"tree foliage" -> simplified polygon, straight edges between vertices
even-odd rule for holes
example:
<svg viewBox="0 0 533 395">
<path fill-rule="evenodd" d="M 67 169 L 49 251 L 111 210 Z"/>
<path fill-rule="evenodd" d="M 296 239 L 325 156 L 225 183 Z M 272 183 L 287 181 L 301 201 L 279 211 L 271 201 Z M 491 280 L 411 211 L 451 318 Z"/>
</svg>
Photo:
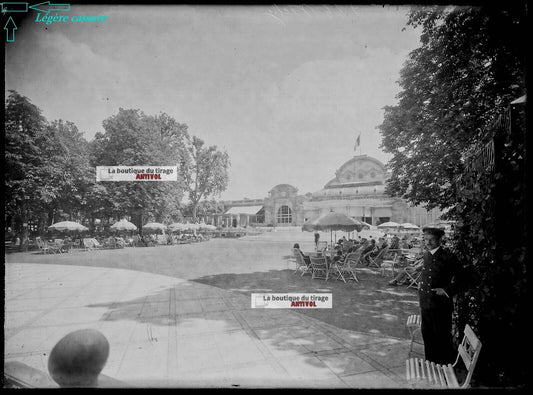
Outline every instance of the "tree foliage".
<svg viewBox="0 0 533 395">
<path fill-rule="evenodd" d="M 191 142 L 187 145 L 188 151 L 188 155 L 182 159 L 181 166 L 185 179 L 185 187 L 189 197 L 192 207 L 192 217 L 196 218 L 198 205 L 202 199 L 207 198 L 213 195 L 224 191 L 228 183 L 228 170 L 230 163 L 228 154 L 225 152 L 218 151 L 216 146 L 206 146 L 203 140 L 193 135 Z"/>
<path fill-rule="evenodd" d="M 60 120 L 55 120 L 46 127 L 45 132 L 47 143 L 43 149 L 46 159 L 46 169 L 49 178 L 47 183 L 50 193 L 47 199 L 41 201 L 42 209 L 52 213 L 51 218 L 53 223 L 54 213 L 61 211 L 71 217 L 73 213 L 77 213 L 83 201 L 83 194 L 91 184 L 93 172 L 91 171 L 87 149 L 88 143 L 72 122 Z"/>
<path fill-rule="evenodd" d="M 44 132 L 46 125 L 46 121 L 38 107 L 32 104 L 30 100 L 14 91 L 10 91 L 5 104 L 5 194 L 8 213 L 15 213 L 19 212 L 23 201 L 27 200 L 30 205 L 36 201 L 42 195 L 46 195 L 46 191 L 41 191 L 44 160 L 42 153 L 43 148 Z"/>
<path fill-rule="evenodd" d="M 442 208 L 452 206 L 456 199 L 453 187 L 456 177 L 463 172 L 464 158 L 476 150 L 476 142 L 486 138 L 485 133 L 508 103 L 525 93 L 525 41 L 519 38 L 524 36 L 525 4 L 513 3 L 507 9 L 486 7 L 473 8 L 447 7 L 415 8 L 410 14 L 408 25 L 422 28 L 421 46 L 411 52 L 401 72 L 399 83 L 402 89 L 397 105 L 385 107 L 384 121 L 379 127 L 383 137 L 382 149 L 394 155 L 389 163 L 391 177 L 387 189 L 388 193 L 406 198 L 416 204 L 427 203 L 429 208 L 438 206 Z"/>
<path fill-rule="evenodd" d="M 206 199 L 199 202 L 196 206 L 196 216 L 220 215 L 225 212 L 225 206 L 223 202 L 217 201 L 212 197 L 210 199 Z M 182 214 L 186 217 L 190 217 L 194 220 L 193 214 L 194 206 L 192 202 L 190 202 L 182 208 Z"/>
<path fill-rule="evenodd" d="M 474 381 L 483 386 L 521 387 L 526 383 L 527 369 L 516 359 L 506 341 L 527 339 L 525 316 L 526 271 L 525 250 L 525 121 L 519 128 L 502 119 L 512 101 L 525 94 L 525 36 L 526 8 L 524 2 L 512 2 L 496 8 L 491 6 L 474 8 L 450 7 L 417 8 L 411 12 L 408 25 L 422 28 L 421 45 L 411 53 L 401 72 L 400 83 L 402 90 L 397 105 L 386 107 L 384 121 L 380 128 L 383 138 L 382 149 L 394 155 L 389 164 L 393 174 L 386 190 L 391 194 L 404 197 L 416 204 L 425 203 L 430 207 L 452 207 L 446 216 L 457 221 L 452 242 L 453 247 L 464 263 L 468 264 L 472 275 L 469 289 L 456 299 L 454 326 L 457 341 L 461 337 L 465 322 L 471 324 L 484 343 Z"/>
<path fill-rule="evenodd" d="M 185 155 L 185 144 L 188 138 L 187 125 L 178 123 L 168 115 L 163 113 L 157 116 L 149 116 L 138 110 L 121 108 L 117 114 L 110 117 L 103 122 L 105 133 L 98 133 L 91 145 L 93 166 L 169 166 L 180 165 Z M 118 217 L 126 215 L 137 215 L 141 214 L 153 220 L 162 221 L 176 214 L 183 195 L 183 181 L 179 175 L 183 173 L 178 170 L 178 182 L 108 182 L 102 185 L 103 190 L 95 191 L 95 196 L 89 199 L 93 202 L 98 199 L 104 199 L 106 209 L 100 211 L 106 217 Z"/>
<path fill-rule="evenodd" d="M 173 222 L 182 218 L 182 201 L 185 192 L 195 199 L 192 205 L 195 211 L 199 201 L 225 189 L 228 180 L 227 169 L 229 162 L 227 154 L 217 151 L 216 147 L 205 147 L 203 141 L 189 136 L 187 125 L 178 122 L 165 113 L 153 116 L 134 109 L 119 109 L 118 113 L 102 121 L 105 133 L 99 133 L 88 143 L 72 122 L 57 120 L 49 122 L 42 116 L 41 111 L 29 99 L 11 90 L 5 102 L 5 203 L 6 219 L 23 241 L 28 237 L 26 223 L 36 224 L 40 233 L 57 220 L 69 219 L 81 221 L 88 218 L 94 226 L 95 219 L 107 219 L 129 216 L 140 226 L 148 220 L 163 222 Z M 95 166 L 178 166 L 178 182 L 96 182 Z"/>
<path fill-rule="evenodd" d="M 25 224 L 31 219 L 41 231 L 60 218 L 60 213 L 68 217 L 78 214 L 83 191 L 88 188 L 91 173 L 86 149 L 87 142 L 74 124 L 67 121 L 57 120 L 50 123 L 42 116 L 39 108 L 32 104 L 29 99 L 11 90 L 6 102 L 6 118 L 5 122 L 6 138 L 5 157 L 6 213 L 24 240 L 27 235 Z"/>
<path fill-rule="evenodd" d="M 493 139 L 488 142 L 485 149 L 494 144 L 495 157 L 483 155 L 484 149 L 469 158 L 467 167 L 457 185 L 458 201 L 451 214 L 459 220 L 454 235 L 458 253 L 465 262 L 471 262 L 477 274 L 468 291 L 457 299 L 457 327 L 462 328 L 466 322 L 473 325 L 484 344 L 479 363 L 478 378 L 484 385 L 493 386 L 516 387 L 524 386 L 527 381 L 528 369 L 515 355 L 515 350 L 501 339 L 524 339 L 528 337 L 527 329 L 528 305 L 526 301 L 527 284 L 526 251 L 527 242 L 526 209 L 527 205 L 526 184 L 526 163 L 525 139 L 526 133 L 524 104 L 518 104 L 501 114 L 500 120 L 488 131 L 493 133 Z"/>
</svg>

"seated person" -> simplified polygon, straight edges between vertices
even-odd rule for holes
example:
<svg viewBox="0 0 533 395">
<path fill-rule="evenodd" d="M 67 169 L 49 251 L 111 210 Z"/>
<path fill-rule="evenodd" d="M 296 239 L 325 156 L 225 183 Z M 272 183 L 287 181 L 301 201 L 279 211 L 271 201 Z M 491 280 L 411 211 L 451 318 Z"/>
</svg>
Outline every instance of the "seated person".
<svg viewBox="0 0 533 395">
<path fill-rule="evenodd" d="M 345 254 L 344 256 L 343 251 L 342 249 L 338 249 L 336 253 L 333 257 L 333 263 L 342 262 L 345 258 Z"/>
<path fill-rule="evenodd" d="M 388 245 L 386 239 L 384 237 L 380 237 L 377 244 L 378 250 L 382 250 L 382 249 L 387 247 Z"/>
<path fill-rule="evenodd" d="M 376 248 L 376 243 L 374 239 L 373 239 L 363 248 L 362 252 L 362 256 L 363 256 L 366 263 L 369 263 L 367 256 L 373 253 Z"/>
<path fill-rule="evenodd" d="M 153 243 L 150 236 L 146 235 L 141 235 L 141 242 L 144 246 L 148 246 L 153 245 Z"/>
<path fill-rule="evenodd" d="M 349 254 L 357 251 L 359 247 L 356 245 L 354 245 L 348 249 L 347 254 Z"/>
<path fill-rule="evenodd" d="M 302 256 L 306 264 L 310 264 L 310 257 L 304 254 L 303 251 L 302 252 L 298 243 L 296 243 L 293 245 L 293 249 L 297 250 Z"/>
<path fill-rule="evenodd" d="M 61 250 L 64 252 L 70 252 L 71 248 L 72 248 L 73 242 L 70 236 L 66 236 L 63 241 L 63 245 L 61 246 Z"/>
<path fill-rule="evenodd" d="M 422 270 L 423 263 L 423 259 L 420 259 L 409 265 L 399 272 L 397 276 L 387 284 L 394 286 L 401 284 L 405 285 L 409 285 L 411 281 L 409 278 L 409 275 L 413 276 Z"/>
<path fill-rule="evenodd" d="M 132 237 L 132 246 L 134 246 L 134 247 L 144 243 L 141 235 L 140 235 L 137 234 Z"/>
<path fill-rule="evenodd" d="M 396 249 L 400 249 L 400 241 L 399 237 L 395 236 L 392 239 L 390 246 L 390 249 L 394 250 Z"/>
<path fill-rule="evenodd" d="M 343 237 L 338 240 L 337 244 L 340 248 L 344 248 L 344 247 L 348 241 L 344 235 Z"/>
</svg>

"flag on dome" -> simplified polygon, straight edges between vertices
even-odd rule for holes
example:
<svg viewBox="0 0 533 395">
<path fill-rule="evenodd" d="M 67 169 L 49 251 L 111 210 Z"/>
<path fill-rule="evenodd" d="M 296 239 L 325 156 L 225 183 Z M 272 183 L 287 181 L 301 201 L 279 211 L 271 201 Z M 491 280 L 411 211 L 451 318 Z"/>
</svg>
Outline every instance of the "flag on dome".
<svg viewBox="0 0 533 395">
<path fill-rule="evenodd" d="M 356 140 L 354 148 L 354 150 L 355 152 L 360 145 L 360 134 L 359 134 Z"/>
</svg>

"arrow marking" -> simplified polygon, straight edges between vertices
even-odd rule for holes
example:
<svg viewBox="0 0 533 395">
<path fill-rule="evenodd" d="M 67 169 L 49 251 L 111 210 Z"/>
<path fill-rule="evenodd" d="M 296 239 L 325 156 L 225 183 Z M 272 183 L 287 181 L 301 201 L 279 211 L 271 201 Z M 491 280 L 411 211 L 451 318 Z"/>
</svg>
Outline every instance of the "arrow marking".
<svg viewBox="0 0 533 395">
<path fill-rule="evenodd" d="M 70 4 L 51 4 L 50 1 L 48 1 L 33 5 L 28 7 L 32 9 L 47 14 L 53 11 L 69 11 L 70 9 Z M 43 9 L 38 7 L 43 6 Z"/>
<path fill-rule="evenodd" d="M 15 30 L 17 30 L 18 29 L 15 23 L 11 17 L 10 16 L 4 27 L 4 30 L 6 30 L 6 38 L 7 42 L 14 42 L 15 40 Z"/>
</svg>

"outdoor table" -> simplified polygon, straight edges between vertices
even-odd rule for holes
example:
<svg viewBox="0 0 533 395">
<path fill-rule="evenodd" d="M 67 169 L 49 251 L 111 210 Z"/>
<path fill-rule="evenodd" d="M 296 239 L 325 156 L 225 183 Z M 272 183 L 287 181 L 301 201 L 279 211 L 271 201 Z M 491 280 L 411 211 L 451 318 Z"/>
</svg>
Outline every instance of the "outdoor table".
<svg viewBox="0 0 533 395">
<path fill-rule="evenodd" d="M 50 241 L 48 242 L 48 246 L 54 250 L 60 253 L 63 253 L 64 251 L 63 249 L 64 245 L 62 240 L 60 241 Z"/>
</svg>

